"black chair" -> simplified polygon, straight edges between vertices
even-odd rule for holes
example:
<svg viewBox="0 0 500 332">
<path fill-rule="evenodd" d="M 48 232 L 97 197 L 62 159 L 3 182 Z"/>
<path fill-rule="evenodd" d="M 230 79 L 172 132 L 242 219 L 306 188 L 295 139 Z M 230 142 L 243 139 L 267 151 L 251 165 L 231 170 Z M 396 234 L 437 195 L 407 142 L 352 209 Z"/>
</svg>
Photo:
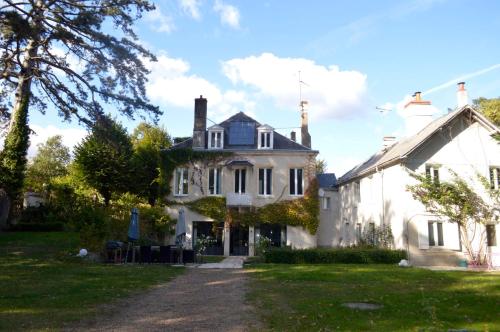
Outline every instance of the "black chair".
<svg viewBox="0 0 500 332">
<path fill-rule="evenodd" d="M 151 263 L 152 261 L 152 259 L 151 246 L 140 246 L 140 262 L 143 263 Z"/>
<path fill-rule="evenodd" d="M 169 245 L 167 246 L 160 246 L 160 259 L 159 257 L 160 263 L 172 263 L 172 255 L 171 246 Z"/>
</svg>

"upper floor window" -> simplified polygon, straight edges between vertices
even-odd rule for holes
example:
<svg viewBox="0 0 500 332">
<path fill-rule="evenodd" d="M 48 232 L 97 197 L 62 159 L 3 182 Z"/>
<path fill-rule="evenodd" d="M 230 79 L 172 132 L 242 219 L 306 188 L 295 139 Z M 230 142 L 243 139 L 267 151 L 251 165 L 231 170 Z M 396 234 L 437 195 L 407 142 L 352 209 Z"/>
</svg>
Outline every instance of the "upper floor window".
<svg viewBox="0 0 500 332">
<path fill-rule="evenodd" d="M 291 168 L 290 171 L 289 183 L 290 191 L 290 195 L 303 195 L 303 169 L 299 168 Z"/>
<path fill-rule="evenodd" d="M 259 195 L 272 195 L 272 169 L 270 168 L 263 168 L 259 169 Z"/>
<path fill-rule="evenodd" d="M 358 180 L 359 181 L 355 181 L 353 185 L 354 187 L 354 194 L 355 202 L 360 202 L 361 200 L 361 194 L 360 181 Z"/>
<path fill-rule="evenodd" d="M 261 149 L 272 149 L 273 147 L 273 128 L 267 125 L 264 125 L 257 128 L 258 132 L 258 148 Z"/>
<path fill-rule="evenodd" d="M 221 193 L 222 168 L 210 168 L 209 171 L 209 179 L 208 183 L 209 195 L 220 195 Z"/>
<path fill-rule="evenodd" d="M 222 149 L 224 145 L 223 141 L 224 139 L 223 132 L 224 134 L 224 129 L 218 125 L 214 125 L 208 129 L 208 148 L 211 149 Z"/>
<path fill-rule="evenodd" d="M 322 199 L 323 203 L 322 201 L 323 210 L 329 210 L 330 208 L 330 197 L 323 197 Z"/>
<path fill-rule="evenodd" d="M 434 184 L 439 184 L 439 166 L 435 165 L 427 165 L 425 166 L 426 170 L 426 175 L 427 179 L 431 180 Z"/>
<path fill-rule="evenodd" d="M 500 167 L 490 167 L 490 188 L 493 189 L 499 190 L 500 188 Z"/>
<path fill-rule="evenodd" d="M 246 169 L 235 169 L 234 172 L 234 192 L 239 194 L 246 193 Z"/>
<path fill-rule="evenodd" d="M 188 195 L 188 169 L 186 168 L 177 168 L 175 172 L 174 187 L 174 195 L 178 196 L 187 195 Z"/>
</svg>

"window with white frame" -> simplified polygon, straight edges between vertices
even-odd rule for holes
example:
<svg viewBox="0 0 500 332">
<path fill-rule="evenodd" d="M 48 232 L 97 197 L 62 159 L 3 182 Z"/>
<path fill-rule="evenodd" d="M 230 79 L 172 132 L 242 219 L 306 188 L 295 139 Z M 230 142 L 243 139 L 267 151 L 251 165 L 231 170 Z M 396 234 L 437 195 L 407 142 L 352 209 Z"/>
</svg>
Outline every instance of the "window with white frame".
<svg viewBox="0 0 500 332">
<path fill-rule="evenodd" d="M 357 241 L 360 241 L 362 237 L 362 232 L 361 223 L 357 223 L 356 226 L 356 237 Z"/>
<path fill-rule="evenodd" d="M 209 175 L 208 183 L 209 195 L 220 195 L 221 193 L 222 170 L 221 168 L 210 168 L 209 170 L 208 177 Z"/>
<path fill-rule="evenodd" d="M 260 168 L 259 171 L 259 195 L 272 195 L 272 169 L 270 168 Z"/>
<path fill-rule="evenodd" d="M 235 169 L 234 172 L 234 192 L 237 193 L 241 194 L 246 193 L 246 169 Z"/>
<path fill-rule="evenodd" d="M 222 149 L 224 144 L 223 143 L 223 128 L 218 126 L 216 127 L 211 127 L 208 131 L 208 148 L 211 149 Z"/>
<path fill-rule="evenodd" d="M 303 195 L 303 169 L 299 168 L 291 168 L 290 171 L 289 179 L 290 195 L 295 196 L 299 196 Z"/>
<path fill-rule="evenodd" d="M 438 184 L 439 184 L 439 166 L 429 164 L 425 166 L 426 171 L 426 175 L 427 179 L 431 180 L 433 183 Z"/>
<path fill-rule="evenodd" d="M 329 210 L 330 208 L 330 197 L 323 197 L 322 199 L 323 205 L 322 203 L 323 209 L 324 210 Z"/>
<path fill-rule="evenodd" d="M 360 181 L 358 180 L 353 183 L 354 189 L 354 196 L 355 202 L 360 202 L 361 200 L 361 194 Z"/>
<path fill-rule="evenodd" d="M 488 224 L 487 223 L 486 228 L 487 246 L 492 247 L 490 246 L 495 246 L 497 245 L 496 234 L 496 228 L 495 224 Z"/>
<path fill-rule="evenodd" d="M 188 195 L 188 169 L 186 168 L 177 168 L 175 172 L 174 187 L 174 195 L 178 196 L 187 195 Z"/>
<path fill-rule="evenodd" d="M 490 167 L 490 188 L 492 189 L 499 190 L 500 188 L 500 167 Z"/>
<path fill-rule="evenodd" d="M 258 148 L 261 149 L 272 149 L 273 147 L 273 128 L 267 125 L 264 125 L 257 128 L 258 132 Z"/>
<path fill-rule="evenodd" d="M 444 246 L 443 229 L 443 223 L 439 221 L 428 221 L 428 235 L 429 247 L 436 247 L 434 246 L 442 247 Z"/>
</svg>

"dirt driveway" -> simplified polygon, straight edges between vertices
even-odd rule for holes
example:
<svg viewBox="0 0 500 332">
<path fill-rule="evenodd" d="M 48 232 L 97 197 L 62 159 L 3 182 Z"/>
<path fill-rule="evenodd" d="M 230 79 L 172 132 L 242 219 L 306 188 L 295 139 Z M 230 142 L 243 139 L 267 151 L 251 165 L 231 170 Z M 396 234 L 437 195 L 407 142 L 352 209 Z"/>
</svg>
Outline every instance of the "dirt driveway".
<svg viewBox="0 0 500 332">
<path fill-rule="evenodd" d="M 103 308 L 98 316 L 69 329 L 71 331 L 196 331 L 237 331 L 260 330 L 259 326 L 251 306 L 245 303 L 245 295 L 248 285 L 248 276 L 244 269 L 208 269 L 188 268 L 185 273 L 168 283 L 158 286 L 147 292 L 132 297 L 108 308 Z"/>
</svg>

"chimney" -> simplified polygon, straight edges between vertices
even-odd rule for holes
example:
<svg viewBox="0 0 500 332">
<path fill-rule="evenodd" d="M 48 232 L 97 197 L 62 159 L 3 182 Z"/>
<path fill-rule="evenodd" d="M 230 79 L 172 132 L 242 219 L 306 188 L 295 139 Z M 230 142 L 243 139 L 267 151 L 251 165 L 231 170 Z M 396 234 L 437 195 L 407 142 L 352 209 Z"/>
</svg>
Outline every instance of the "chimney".
<svg viewBox="0 0 500 332">
<path fill-rule="evenodd" d="M 430 101 L 422 100 L 421 91 L 416 91 L 413 96 L 413 99 L 404 106 L 404 114 L 406 129 L 405 135 L 408 137 L 416 134 L 433 121 L 433 115 L 439 111 L 433 106 L 432 106 Z"/>
<path fill-rule="evenodd" d="M 394 136 L 384 136 L 383 139 L 383 149 L 386 149 L 392 146 L 396 141 L 396 137 Z"/>
<path fill-rule="evenodd" d="M 460 108 L 468 104 L 468 93 L 466 89 L 465 88 L 465 82 L 460 82 L 456 85 L 458 86 L 457 95 L 457 107 Z"/>
<path fill-rule="evenodd" d="M 301 112 L 301 144 L 306 147 L 311 148 L 311 137 L 308 131 L 308 111 L 307 113 L 308 102 L 306 101 L 302 101 L 300 102 Z"/>
<path fill-rule="evenodd" d="M 204 149 L 205 147 L 206 120 L 207 112 L 207 101 L 201 94 L 199 98 L 195 99 L 194 119 L 193 140 L 193 149 Z"/>
<path fill-rule="evenodd" d="M 296 133 L 295 131 L 291 131 L 290 136 L 291 140 L 295 142 L 296 142 Z"/>
</svg>

